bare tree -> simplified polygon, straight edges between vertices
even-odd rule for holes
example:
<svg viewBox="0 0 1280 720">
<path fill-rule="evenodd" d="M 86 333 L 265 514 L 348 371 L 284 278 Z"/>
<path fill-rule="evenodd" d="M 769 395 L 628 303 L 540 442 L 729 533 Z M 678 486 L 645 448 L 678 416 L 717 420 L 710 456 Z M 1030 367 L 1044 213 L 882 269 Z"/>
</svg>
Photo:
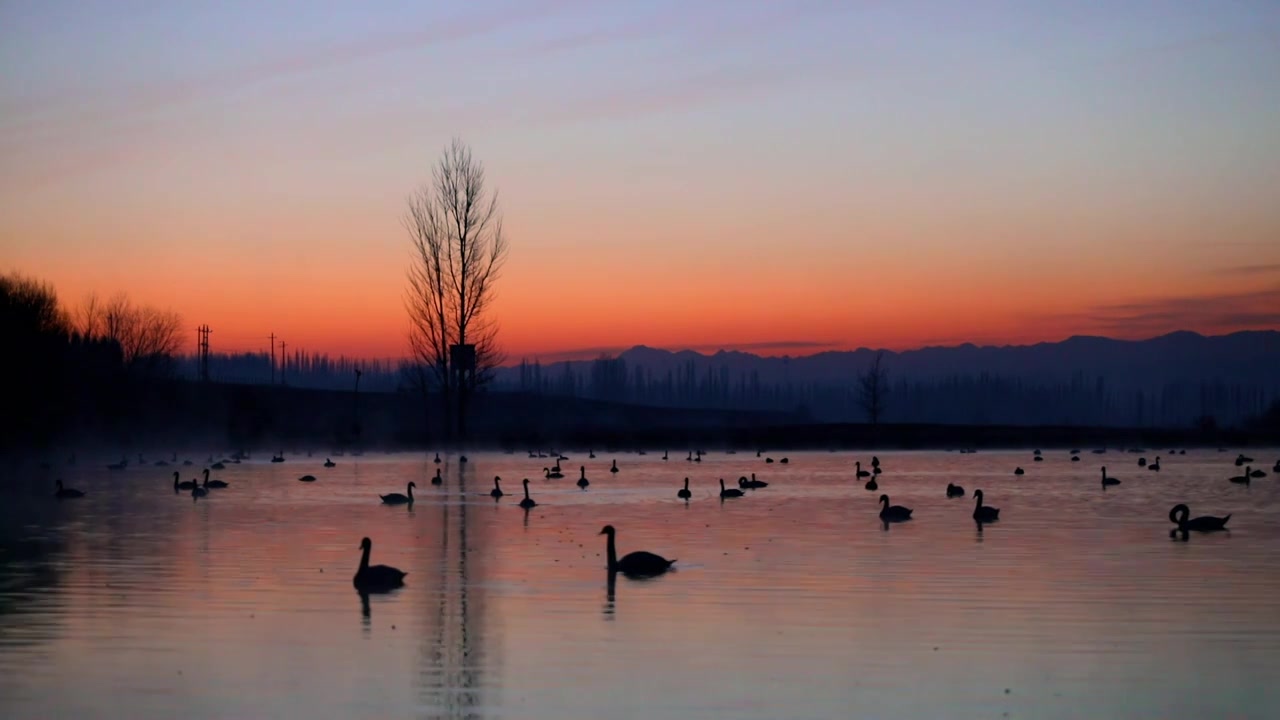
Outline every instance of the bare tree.
<svg viewBox="0 0 1280 720">
<path fill-rule="evenodd" d="M 181 317 L 175 312 L 147 306 L 136 305 L 122 292 L 103 302 L 96 295 L 90 294 L 78 310 L 76 321 L 81 335 L 90 340 L 102 339 L 117 343 L 120 347 L 126 369 L 142 375 L 158 375 L 170 368 L 170 361 L 179 349 L 181 341 Z"/>
<path fill-rule="evenodd" d="M 884 352 L 880 351 L 876 355 L 867 371 L 859 377 L 859 403 L 867 414 L 869 422 L 874 425 L 878 423 L 885 411 L 886 399 L 889 389 L 887 373 L 882 363 Z"/>
<path fill-rule="evenodd" d="M 496 192 L 486 189 L 484 168 L 465 144 L 456 139 L 444 150 L 432 173 L 432 180 L 409 199 L 404 223 L 411 237 L 412 253 L 405 304 L 410 318 L 409 343 L 416 362 L 428 371 L 417 374 L 424 394 L 432 385 L 440 390 L 446 419 L 456 405 L 458 434 L 465 436 L 466 399 L 475 388 L 490 380 L 502 357 L 496 342 L 497 326 L 487 313 L 495 296 L 496 281 L 508 249 Z M 475 372 L 465 376 L 453 364 L 452 347 L 474 345 Z"/>
</svg>

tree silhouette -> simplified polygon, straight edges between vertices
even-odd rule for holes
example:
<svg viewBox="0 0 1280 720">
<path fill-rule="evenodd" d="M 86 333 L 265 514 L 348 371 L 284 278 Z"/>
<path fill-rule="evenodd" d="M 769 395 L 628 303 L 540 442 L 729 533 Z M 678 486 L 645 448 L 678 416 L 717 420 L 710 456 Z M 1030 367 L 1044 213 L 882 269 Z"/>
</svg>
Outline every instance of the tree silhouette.
<svg viewBox="0 0 1280 720">
<path fill-rule="evenodd" d="M 181 344 L 181 318 L 177 313 L 148 306 L 136 305 L 123 292 L 104 302 L 91 293 L 79 309 L 77 321 L 79 333 L 87 340 L 105 340 L 118 343 L 123 353 L 125 369 L 140 377 L 153 377 L 166 374 L 172 370 L 172 360 Z"/>
<path fill-rule="evenodd" d="M 889 391 L 889 383 L 887 373 L 882 364 L 884 352 L 880 351 L 876 355 L 867 371 L 862 374 L 859 379 L 859 401 L 861 406 L 866 413 L 869 422 L 874 425 L 878 423 L 884 413 L 886 404 L 886 397 Z"/>
<path fill-rule="evenodd" d="M 491 379 L 502 358 L 496 344 L 497 325 L 487 314 L 495 295 L 496 280 L 508 249 L 497 194 L 486 189 L 484 168 L 466 145 L 456 138 L 444 151 L 432 173 L 432 180 L 409 199 L 404 223 L 412 239 L 412 260 L 408 273 L 406 305 L 410 320 L 410 350 L 423 371 L 408 376 L 417 379 L 424 396 L 432 385 L 440 390 L 446 419 L 456 404 L 458 432 L 464 435 L 467 400 L 471 392 Z M 453 347 L 471 345 L 475 351 L 474 372 L 462 374 L 454 364 Z"/>
</svg>

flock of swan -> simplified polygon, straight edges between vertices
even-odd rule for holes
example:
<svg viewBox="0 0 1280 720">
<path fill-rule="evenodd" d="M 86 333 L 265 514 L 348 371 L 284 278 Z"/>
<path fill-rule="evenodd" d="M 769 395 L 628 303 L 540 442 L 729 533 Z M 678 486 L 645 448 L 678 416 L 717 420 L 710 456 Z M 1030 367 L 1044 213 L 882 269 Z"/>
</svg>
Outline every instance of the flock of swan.
<svg viewBox="0 0 1280 720">
<path fill-rule="evenodd" d="M 607 524 L 599 533 L 607 536 L 607 570 L 637 577 L 649 577 L 665 573 L 677 561 L 646 551 L 634 551 L 618 559 L 615 545 L 616 529 Z M 407 573 L 391 566 L 369 564 L 372 541 L 366 536 L 360 543 L 361 559 L 352 584 L 362 592 L 381 592 L 401 587 Z M 1232 515 L 1191 517 L 1189 506 L 1179 503 L 1170 510 L 1169 519 L 1175 526 L 1169 536 L 1181 533 L 1184 539 L 1189 531 L 1212 532 L 1224 530 Z M 224 469 L 227 463 L 239 463 L 244 456 L 238 453 L 230 459 L 215 462 L 210 457 L 210 466 L 203 469 L 203 481 L 183 480 L 179 471 L 172 472 L 174 493 L 188 491 L 194 500 L 209 496 L 212 490 L 229 488 L 229 482 L 210 478 L 210 469 Z M 728 487 L 723 478 L 719 479 L 721 501 L 745 496 L 747 490 L 765 489 L 769 484 L 752 475 L 739 477 L 737 488 Z M 912 508 L 892 504 L 888 494 L 879 494 L 879 519 L 885 524 L 911 521 Z M 984 504 L 984 491 L 976 488 L 972 494 L 975 500 L 972 518 L 980 526 L 999 521 L 1000 509 Z M 869 470 L 864 470 L 861 461 L 854 462 L 855 479 L 868 478 L 863 488 L 874 493 L 880 488 L 876 478 L 883 472 L 879 458 L 872 456 Z M 1249 485 L 1253 479 L 1266 477 L 1266 471 L 1252 467 L 1253 459 L 1239 453 L 1233 463 L 1244 468 L 1243 474 L 1229 477 L 1229 483 Z M 379 495 L 381 502 L 390 505 L 413 504 L 416 482 L 408 481 L 405 492 Z M 84 498 L 84 491 L 68 487 L 58 478 L 54 497 L 59 500 Z M 544 479 L 564 478 L 560 461 L 569 459 L 556 451 L 554 465 L 543 468 Z M 530 481 L 526 477 L 522 480 L 523 497 L 518 506 L 527 511 L 538 505 L 530 495 Z M 1109 476 L 1104 465 L 1101 469 L 1101 485 L 1104 490 L 1122 484 L 1120 479 Z M 948 499 L 965 497 L 965 488 L 949 482 L 944 493 Z M 686 476 L 675 496 L 689 503 L 693 497 Z M 497 500 L 505 496 L 499 477 L 495 475 L 489 496 Z M 1159 455 L 1152 463 L 1140 457 L 1138 466 L 1154 472 L 1160 472 L 1160 459 Z M 584 491 L 591 484 L 582 465 L 576 485 Z M 127 458 L 107 466 L 108 470 L 121 470 L 128 466 Z M 701 462 L 704 451 L 690 451 L 687 461 Z M 438 467 L 430 482 L 437 486 L 444 484 L 441 471 Z M 316 483 L 316 476 L 308 474 L 296 478 L 301 482 Z M 608 470 L 615 478 L 620 471 L 614 459 Z M 1042 451 L 1036 449 L 1033 456 L 1033 462 L 1044 462 Z M 1071 450 L 1071 462 L 1080 462 L 1079 450 Z M 272 463 L 285 462 L 282 454 L 272 456 Z M 337 467 L 331 458 L 326 458 L 324 468 Z M 1026 475 L 1023 467 L 1015 467 L 1014 476 Z M 530 452 L 529 457 L 549 457 L 541 453 Z M 438 465 L 443 461 L 437 452 L 433 461 Z M 1280 475 L 1279 459 L 1272 471 Z M 764 457 L 766 465 L 775 462 L 772 457 Z M 776 462 L 787 464 L 789 459 L 785 457 Z M 459 462 L 466 464 L 467 458 L 463 454 Z M 662 459 L 669 460 L 669 453 L 664 452 Z M 157 466 L 169 464 L 161 460 Z"/>
</svg>

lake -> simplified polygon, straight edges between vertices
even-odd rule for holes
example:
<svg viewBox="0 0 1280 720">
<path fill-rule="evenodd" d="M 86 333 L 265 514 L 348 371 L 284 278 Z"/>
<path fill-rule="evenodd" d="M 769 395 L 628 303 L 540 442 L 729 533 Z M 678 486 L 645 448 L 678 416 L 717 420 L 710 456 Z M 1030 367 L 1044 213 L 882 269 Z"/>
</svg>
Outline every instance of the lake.
<svg viewBox="0 0 1280 720">
<path fill-rule="evenodd" d="M 0 716 L 7 718 L 721 718 L 1280 718 L 1280 496 L 1270 470 L 1280 450 L 1247 450 L 1269 475 L 1247 487 L 1229 484 L 1236 449 L 1163 456 L 1159 474 L 1137 467 L 1137 454 L 1085 450 L 1078 463 L 1056 448 L 1034 463 L 1031 452 L 881 452 L 880 492 L 865 491 L 852 463 L 869 464 L 871 453 L 792 452 L 788 464 L 767 464 L 753 453 L 711 452 L 696 464 L 685 455 L 568 452 L 564 480 L 542 479 L 550 459 L 476 452 L 465 465 L 454 455 L 367 454 L 332 458 L 291 453 L 285 463 L 269 463 L 270 452 L 212 474 L 231 485 L 199 501 L 172 491 L 172 467 L 134 467 L 110 473 L 102 461 L 11 470 L 0 487 Z M 601 529 L 616 526 L 619 554 L 642 548 L 677 560 L 674 571 L 650 580 L 608 579 Z M 405 588 L 363 599 L 351 585 L 365 535 L 373 540 L 372 560 L 408 571 Z M 1195 514 L 1232 515 L 1229 533 L 1170 538 L 1169 508 L 1181 501 Z M 717 483 L 754 472 L 770 485 L 738 499 L 719 500 Z M 912 521 L 884 527 L 877 518 L 879 493 L 914 509 Z M 1002 512 L 1000 522 L 979 529 L 971 519 L 974 488 Z M 404 491 L 408 479 L 418 483 L 412 507 L 380 505 L 378 494 Z M 52 497 L 55 477 L 88 495 L 61 503 Z M 538 506 L 527 513 L 517 506 L 525 476 Z M 1123 485 L 1102 490 L 1098 466 L 1105 464 Z M 496 474 L 508 495 L 496 502 L 487 496 Z M 685 476 L 692 478 L 692 501 L 675 498 Z M 966 498 L 945 498 L 947 482 L 963 485 Z M 582 464 L 592 485 L 583 493 L 574 484 Z M 176 468 L 189 480 L 204 466 Z M 438 488 L 428 481 L 439 467 L 445 480 Z"/>
</svg>

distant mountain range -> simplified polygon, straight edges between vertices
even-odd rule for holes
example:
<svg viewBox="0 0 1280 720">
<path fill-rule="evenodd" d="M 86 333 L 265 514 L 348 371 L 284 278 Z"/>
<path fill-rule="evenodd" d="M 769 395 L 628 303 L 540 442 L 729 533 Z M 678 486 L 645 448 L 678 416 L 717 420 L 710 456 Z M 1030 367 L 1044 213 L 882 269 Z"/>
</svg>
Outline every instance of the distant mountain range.
<svg viewBox="0 0 1280 720">
<path fill-rule="evenodd" d="M 1185 331 L 1137 341 L 1085 336 L 1031 345 L 930 347 L 900 352 L 884 351 L 883 364 L 892 387 L 888 418 L 897 421 L 962 420 L 977 405 L 991 405 L 969 414 L 971 422 L 1105 421 L 1109 424 L 1181 424 L 1208 415 L 1230 423 L 1255 414 L 1280 397 L 1280 331 L 1248 331 L 1213 337 Z M 764 357 L 742 351 L 721 351 L 711 354 L 636 346 L 608 359 L 519 365 L 498 370 L 497 386 L 646 403 L 810 411 L 823 420 L 853 420 L 861 414 L 856 385 L 879 351 L 868 349 L 823 352 L 803 357 Z M 1039 413 L 1019 410 L 1033 404 L 1051 405 Z M 972 385 L 972 392 L 938 393 Z M 969 408 L 944 407 L 954 402 L 969 402 Z"/>
<path fill-rule="evenodd" d="M 1030 345 L 978 346 L 970 343 L 947 347 L 934 346 L 900 352 L 884 351 L 883 364 L 891 374 L 920 380 L 939 379 L 951 376 L 987 374 L 1045 381 L 1069 379 L 1074 375 L 1101 376 L 1110 380 L 1159 384 L 1165 382 L 1212 378 L 1242 382 L 1280 383 L 1280 331 L 1248 331 L 1219 336 L 1207 336 L 1186 330 L 1144 340 L 1122 340 L 1093 336 L 1074 336 L 1059 342 L 1046 342 Z M 865 348 L 849 351 L 828 351 L 806 356 L 765 357 L 742 351 L 721 351 L 705 354 L 690 350 L 673 351 L 638 345 L 615 356 L 630 365 L 642 367 L 653 373 L 664 373 L 694 364 L 697 370 L 727 368 L 733 373 L 758 373 L 762 382 L 841 382 L 865 371 L 879 351 Z M 564 367 L 588 367 L 594 360 L 555 362 L 541 367 L 553 374 Z M 518 377 L 519 365 L 500 369 L 499 376 L 503 381 Z"/>
</svg>

